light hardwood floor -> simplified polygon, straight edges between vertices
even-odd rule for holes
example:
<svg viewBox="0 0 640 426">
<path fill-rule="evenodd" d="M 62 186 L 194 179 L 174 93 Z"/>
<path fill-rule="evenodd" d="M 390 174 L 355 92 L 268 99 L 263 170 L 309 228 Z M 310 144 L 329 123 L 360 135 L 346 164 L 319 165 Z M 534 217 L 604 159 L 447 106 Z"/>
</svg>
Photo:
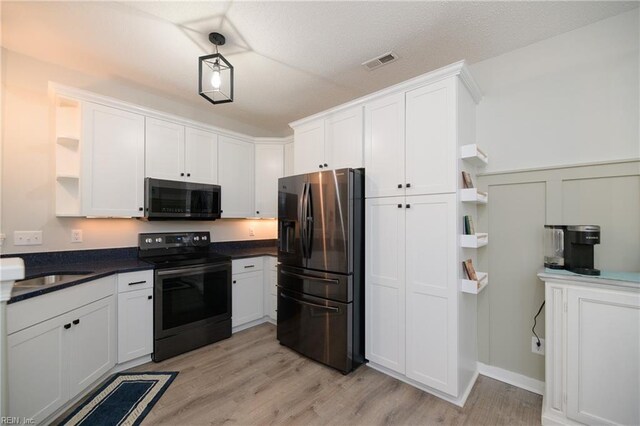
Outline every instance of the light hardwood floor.
<svg viewBox="0 0 640 426">
<path fill-rule="evenodd" d="M 264 324 L 236 334 L 229 339 L 159 363 L 149 363 L 136 368 L 131 371 L 180 371 L 176 379 L 145 419 L 142 425 L 217 425 L 221 424 L 250 425 L 284 424 L 289 425 L 374 425 L 381 424 L 414 425 L 448 424 L 485 425 L 529 425 L 540 424 L 542 396 L 484 377 L 480 376 L 463 409 L 364 366 L 347 376 L 303 357 L 277 343 L 274 325 Z"/>
</svg>

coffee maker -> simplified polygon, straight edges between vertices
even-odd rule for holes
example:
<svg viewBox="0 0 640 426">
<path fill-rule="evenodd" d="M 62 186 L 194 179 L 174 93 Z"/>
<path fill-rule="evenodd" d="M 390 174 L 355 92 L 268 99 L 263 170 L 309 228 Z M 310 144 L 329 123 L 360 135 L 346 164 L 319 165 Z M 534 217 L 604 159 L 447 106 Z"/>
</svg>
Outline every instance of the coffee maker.
<svg viewBox="0 0 640 426">
<path fill-rule="evenodd" d="M 600 275 L 600 270 L 594 268 L 594 245 L 600 244 L 600 227 L 596 225 L 545 225 L 545 267 L 553 269 L 565 269 L 579 274 L 588 275 Z"/>
</svg>

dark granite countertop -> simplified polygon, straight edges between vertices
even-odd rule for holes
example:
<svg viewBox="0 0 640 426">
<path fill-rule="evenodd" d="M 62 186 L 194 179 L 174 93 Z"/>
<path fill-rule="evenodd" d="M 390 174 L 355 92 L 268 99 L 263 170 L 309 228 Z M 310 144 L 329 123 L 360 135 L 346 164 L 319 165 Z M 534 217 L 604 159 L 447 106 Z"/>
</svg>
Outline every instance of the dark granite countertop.
<svg viewBox="0 0 640 426">
<path fill-rule="evenodd" d="M 11 298 L 8 303 L 13 303 L 105 277 L 113 274 L 153 269 L 154 266 L 138 259 L 136 246 L 126 248 L 86 250 L 5 255 L 1 257 L 21 257 L 25 263 L 25 279 L 49 275 L 72 274 L 80 274 L 76 279 L 72 279 L 56 284 L 33 288 L 13 288 Z M 276 240 L 253 240 L 249 241 L 217 242 L 210 244 L 210 251 L 226 255 L 233 259 L 237 259 L 262 256 L 277 256 Z"/>
</svg>

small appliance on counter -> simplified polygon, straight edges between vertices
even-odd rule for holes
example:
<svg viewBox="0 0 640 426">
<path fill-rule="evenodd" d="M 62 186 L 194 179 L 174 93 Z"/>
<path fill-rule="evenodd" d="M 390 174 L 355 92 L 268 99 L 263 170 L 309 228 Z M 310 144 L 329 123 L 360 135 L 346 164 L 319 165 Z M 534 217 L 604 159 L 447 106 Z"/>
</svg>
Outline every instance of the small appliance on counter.
<svg viewBox="0 0 640 426">
<path fill-rule="evenodd" d="M 600 227 L 596 225 L 545 225 L 544 244 L 544 267 L 552 269 L 565 269 L 578 274 L 589 275 L 600 275 L 600 270 L 594 268 L 594 245 L 600 244 Z"/>
</svg>

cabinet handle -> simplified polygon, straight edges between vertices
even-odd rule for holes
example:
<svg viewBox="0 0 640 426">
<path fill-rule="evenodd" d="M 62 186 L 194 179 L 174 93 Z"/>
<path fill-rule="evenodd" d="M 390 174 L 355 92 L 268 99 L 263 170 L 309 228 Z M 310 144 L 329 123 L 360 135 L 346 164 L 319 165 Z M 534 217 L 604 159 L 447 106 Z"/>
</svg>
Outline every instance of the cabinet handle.
<svg viewBox="0 0 640 426">
<path fill-rule="evenodd" d="M 320 163 L 319 168 L 321 168 L 322 170 L 323 166 L 322 163 L 321 165 Z"/>
<path fill-rule="evenodd" d="M 65 324 L 64 327 L 65 329 L 69 329 L 71 326 L 71 324 L 69 323 L 67 324 Z"/>
<path fill-rule="evenodd" d="M 143 207 L 139 207 L 139 211 L 143 211 L 144 210 Z"/>
<path fill-rule="evenodd" d="M 406 186 L 406 188 L 410 188 L 411 187 L 411 183 L 407 183 Z"/>
<path fill-rule="evenodd" d="M 328 167 L 328 164 L 326 163 L 324 163 L 324 167 Z"/>
<path fill-rule="evenodd" d="M 397 206 L 398 208 L 402 208 L 402 204 L 398 204 Z"/>
<path fill-rule="evenodd" d="M 140 281 L 132 282 L 128 283 L 129 286 L 134 285 L 145 284 L 146 282 L 146 280 L 142 280 L 144 281 Z"/>
<path fill-rule="evenodd" d="M 261 212 L 257 211 L 256 210 L 256 214 L 259 214 Z"/>
<path fill-rule="evenodd" d="M 78 325 L 80 322 L 80 320 L 78 319 L 74 320 L 71 322 L 75 325 Z"/>
<path fill-rule="evenodd" d="M 410 204 L 406 204 L 406 207 L 407 209 L 411 207 L 411 205 Z"/>
<path fill-rule="evenodd" d="M 235 284 L 236 284 L 236 280 L 233 280 L 232 283 Z"/>
<path fill-rule="evenodd" d="M 251 268 L 255 267 L 255 265 L 247 265 L 243 267 L 246 268 L 244 269 Z"/>
<path fill-rule="evenodd" d="M 190 173 L 187 173 L 187 177 L 190 177 L 191 176 Z"/>
<path fill-rule="evenodd" d="M 400 189 L 404 186 L 402 184 L 398 184 L 397 187 L 398 188 Z"/>
<path fill-rule="evenodd" d="M 151 300 L 152 298 L 152 297 L 150 294 L 148 297 L 148 300 Z"/>
</svg>

